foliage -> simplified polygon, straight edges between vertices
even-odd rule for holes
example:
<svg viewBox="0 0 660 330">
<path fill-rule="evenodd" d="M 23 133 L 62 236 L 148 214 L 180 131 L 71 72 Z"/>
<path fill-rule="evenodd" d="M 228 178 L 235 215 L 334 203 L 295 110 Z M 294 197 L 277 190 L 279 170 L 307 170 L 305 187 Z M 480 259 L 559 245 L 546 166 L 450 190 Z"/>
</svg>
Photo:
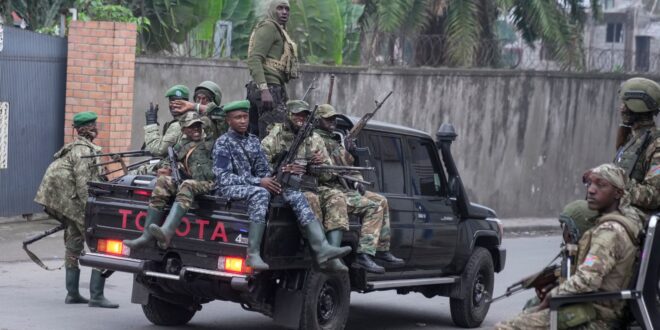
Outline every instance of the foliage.
<svg viewBox="0 0 660 330">
<path fill-rule="evenodd" d="M 311 63 L 320 63 L 342 65 L 342 55 L 344 36 L 344 23 L 338 5 L 336 1 L 319 0 L 294 0 L 290 2 L 291 8 L 290 20 L 287 25 L 287 30 L 298 45 L 299 54 L 302 60 Z"/>
<path fill-rule="evenodd" d="M 221 18 L 232 22 L 232 57 L 239 58 L 245 58 L 247 54 L 249 39 L 253 27 L 256 22 L 255 5 L 253 2 L 259 0 L 226 0 L 222 11 Z"/>
</svg>

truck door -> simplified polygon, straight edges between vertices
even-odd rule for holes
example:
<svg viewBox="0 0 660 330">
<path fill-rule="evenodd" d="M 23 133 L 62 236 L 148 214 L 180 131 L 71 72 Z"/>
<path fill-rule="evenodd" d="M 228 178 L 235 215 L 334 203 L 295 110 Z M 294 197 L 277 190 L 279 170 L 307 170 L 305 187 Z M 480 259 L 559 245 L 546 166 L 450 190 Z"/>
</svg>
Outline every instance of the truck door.
<svg viewBox="0 0 660 330">
<path fill-rule="evenodd" d="M 439 160 L 437 151 L 432 140 L 414 137 L 407 137 L 406 142 L 408 149 L 410 189 L 413 197 L 414 215 L 414 238 L 411 265 L 420 268 L 440 268 L 450 263 L 454 255 L 456 245 L 458 220 L 453 210 L 451 202 L 444 193 L 445 178 Z"/>
<path fill-rule="evenodd" d="M 365 173 L 365 179 L 374 182 L 374 186 L 367 189 L 381 193 L 388 199 L 390 218 L 390 231 L 391 235 L 390 248 L 393 254 L 408 261 L 412 249 L 413 231 L 413 208 L 412 201 L 407 192 L 407 187 L 405 182 L 404 149 L 401 137 L 378 132 L 371 131 L 361 137 L 361 145 L 369 147 L 371 156 L 359 165 L 376 167 L 373 173 Z"/>
</svg>

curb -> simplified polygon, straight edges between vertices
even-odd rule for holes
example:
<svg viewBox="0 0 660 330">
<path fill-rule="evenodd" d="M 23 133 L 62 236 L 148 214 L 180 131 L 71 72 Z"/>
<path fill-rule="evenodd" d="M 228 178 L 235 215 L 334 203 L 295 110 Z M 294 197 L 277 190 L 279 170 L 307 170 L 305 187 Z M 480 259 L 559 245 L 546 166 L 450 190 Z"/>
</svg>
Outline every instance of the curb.
<svg viewBox="0 0 660 330">
<path fill-rule="evenodd" d="M 0 225 L 6 225 L 20 223 L 27 223 L 39 221 L 44 221 L 52 218 L 45 213 L 42 212 L 20 216 L 6 217 L 0 217 Z"/>
</svg>

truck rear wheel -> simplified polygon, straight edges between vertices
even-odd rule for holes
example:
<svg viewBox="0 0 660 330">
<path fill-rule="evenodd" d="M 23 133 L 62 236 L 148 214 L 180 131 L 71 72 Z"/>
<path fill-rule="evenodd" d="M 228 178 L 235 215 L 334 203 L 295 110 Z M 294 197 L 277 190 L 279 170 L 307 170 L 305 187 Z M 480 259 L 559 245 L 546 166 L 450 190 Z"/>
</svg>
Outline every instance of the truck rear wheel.
<svg viewBox="0 0 660 330">
<path fill-rule="evenodd" d="M 156 325 L 170 326 L 183 325 L 189 322 L 197 311 L 186 307 L 186 306 L 169 303 L 150 294 L 147 305 L 142 305 L 143 311 L 147 319 L 151 322 Z"/>
<path fill-rule="evenodd" d="M 307 330 L 339 330 L 344 329 L 348 318 L 350 303 L 350 281 L 347 273 L 325 273 L 311 270 L 308 274 L 303 290 L 303 305 L 299 328 Z"/>
<path fill-rule="evenodd" d="M 484 248 L 476 246 L 471 256 L 461 277 L 462 292 L 465 296 L 462 298 L 450 298 L 450 306 L 452 321 L 458 326 L 466 328 L 472 328 L 480 326 L 486 316 L 490 306 L 486 301 L 492 295 L 494 280 L 494 268 L 492 259 L 490 253 Z"/>
</svg>

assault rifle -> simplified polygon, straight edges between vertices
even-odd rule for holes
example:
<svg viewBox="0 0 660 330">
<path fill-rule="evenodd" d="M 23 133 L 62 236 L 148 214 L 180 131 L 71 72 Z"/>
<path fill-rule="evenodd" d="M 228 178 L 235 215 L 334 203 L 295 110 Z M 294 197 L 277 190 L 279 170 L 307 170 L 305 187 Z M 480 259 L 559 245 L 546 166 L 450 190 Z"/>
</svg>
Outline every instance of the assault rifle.
<svg viewBox="0 0 660 330">
<path fill-rule="evenodd" d="M 324 172 L 331 172 L 338 177 L 342 179 L 348 180 L 354 182 L 358 182 L 369 186 L 373 185 L 373 182 L 366 181 L 356 177 L 350 175 L 351 172 L 364 171 L 373 171 L 376 169 L 373 167 L 362 167 L 350 166 L 328 165 L 310 165 L 310 170 L 317 173 Z"/>
<path fill-rule="evenodd" d="M 310 92 L 312 90 L 316 89 L 316 86 L 315 86 L 317 79 L 317 77 L 315 77 L 312 81 L 308 87 L 306 91 L 301 99 L 301 100 L 305 101 L 305 100 Z"/>
<path fill-rule="evenodd" d="M 289 149 L 279 158 L 279 162 L 276 163 L 275 172 L 276 170 L 276 179 L 282 186 L 284 188 L 288 186 L 296 187 L 300 186 L 301 181 L 301 177 L 297 175 L 293 175 L 292 173 L 286 173 L 282 171 L 282 166 L 294 163 L 299 150 L 305 140 L 312 132 L 314 128 L 315 116 L 319 105 L 316 105 L 303 124 L 299 129 L 298 132 L 293 140 Z"/>
<path fill-rule="evenodd" d="M 24 250 L 31 260 L 41 267 L 46 270 L 57 270 L 62 269 L 63 265 L 57 268 L 50 268 L 43 263 L 35 254 L 28 249 L 28 245 L 29 245 L 46 237 L 53 234 L 66 228 L 66 223 L 60 223 L 59 225 L 53 228 L 47 230 L 40 234 L 34 236 L 23 241 L 22 246 Z"/>
<path fill-rule="evenodd" d="M 172 146 L 168 146 L 168 159 L 170 163 L 171 172 L 171 176 L 174 182 L 177 186 L 182 182 L 182 179 L 179 170 L 179 166 L 176 154 Z"/>
<path fill-rule="evenodd" d="M 382 106 L 387 99 L 392 95 L 393 91 L 390 91 L 384 98 L 381 102 L 375 101 L 376 105 L 375 109 L 373 111 L 366 114 L 358 121 L 344 138 L 344 141 L 351 141 L 356 139 L 361 130 L 365 127 L 368 122 L 376 113 Z"/>
<path fill-rule="evenodd" d="M 125 174 L 129 171 L 141 165 L 160 158 L 154 157 L 149 151 L 143 150 L 135 150 L 131 151 L 111 153 L 105 153 L 93 155 L 82 156 L 81 158 L 92 158 L 103 157 L 107 156 L 111 160 L 90 165 L 91 166 L 103 166 L 111 164 L 119 163 L 121 166 L 121 168 L 115 170 L 103 172 L 101 175 L 104 176 L 121 171 Z M 124 160 L 124 157 L 130 158 L 131 157 L 151 157 L 148 159 L 144 160 L 131 164 L 127 165 Z"/>
<path fill-rule="evenodd" d="M 504 294 L 489 300 L 488 303 L 492 303 L 510 296 L 514 294 L 534 287 L 537 291 L 546 288 L 550 285 L 557 284 L 560 277 L 561 265 L 555 264 L 551 263 L 560 256 L 558 255 L 552 260 L 550 265 L 546 266 L 542 271 L 526 277 L 508 287 L 507 288 Z"/>
</svg>

